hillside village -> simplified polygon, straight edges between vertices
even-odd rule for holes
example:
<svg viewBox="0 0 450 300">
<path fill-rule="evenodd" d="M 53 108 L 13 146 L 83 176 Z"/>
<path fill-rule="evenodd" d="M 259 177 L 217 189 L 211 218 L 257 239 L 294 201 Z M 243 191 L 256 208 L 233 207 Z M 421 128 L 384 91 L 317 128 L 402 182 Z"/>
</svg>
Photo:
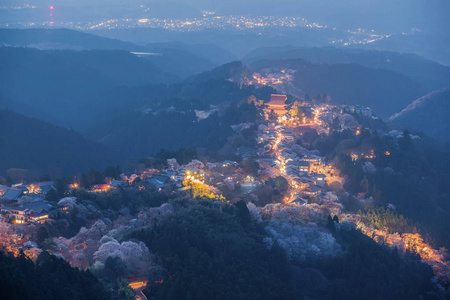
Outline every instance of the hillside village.
<svg viewBox="0 0 450 300">
<path fill-rule="evenodd" d="M 295 142 L 309 129 L 313 128 L 320 132 L 328 132 L 333 120 L 343 113 L 343 108 L 324 104 L 312 107 L 307 103 L 303 103 L 294 109 L 301 109 L 301 116 L 293 116 L 293 110 L 289 111 L 285 95 L 272 95 L 264 110 L 268 123 L 258 125 L 257 138 L 257 148 L 241 147 L 236 150 L 236 155 L 241 156 L 242 162 L 231 161 L 211 162 L 195 160 L 186 165 L 179 165 L 175 159 L 171 159 L 168 168 L 160 170 L 152 169 L 143 170 L 139 173 L 121 174 L 120 178 L 106 178 L 105 183 L 92 185 L 88 191 L 92 193 L 102 193 L 115 189 L 134 189 L 138 190 L 153 189 L 175 193 L 188 193 L 192 196 L 207 196 L 220 199 L 224 188 L 232 191 L 232 198 L 226 200 L 237 202 L 244 196 L 249 195 L 271 178 L 284 177 L 289 184 L 289 191 L 283 199 L 284 203 L 295 203 L 306 204 L 310 198 L 316 198 L 333 190 L 328 187 L 332 185 L 342 185 L 342 180 L 331 164 L 327 164 L 317 151 L 310 151 Z M 0 186 L 1 220 L 19 226 L 51 222 L 61 214 L 67 213 L 69 208 L 48 201 L 47 196 L 56 190 L 53 181 L 27 183 L 18 183 L 7 186 Z M 21 230 L 15 230 L 2 237 L 2 244 L 8 248 L 27 249 L 38 246 Z M 254 174 L 247 174 L 242 167 L 243 162 L 252 160 L 258 164 L 258 180 Z M 357 123 L 344 120 L 340 130 L 351 129 L 356 133 L 360 128 Z M 67 188 L 65 195 L 69 196 L 80 187 L 80 183 L 75 179 Z M 257 101 L 256 105 L 263 106 L 263 101 Z"/>
<path fill-rule="evenodd" d="M 3 0 L 0 6 L 0 248 L 0 300 L 161 300 L 404 300 L 450 300 L 450 50 L 450 0 L 373 1 L 269 1 L 154 0 L 148 1 L 31 1 Z"/>
<path fill-rule="evenodd" d="M 183 195 L 194 198 L 205 197 L 217 201 L 236 203 L 242 200 L 262 206 L 275 200 L 264 200 L 264 197 L 276 197 L 278 202 L 287 207 L 300 205 L 328 214 L 342 217 L 357 226 L 362 226 L 354 217 L 341 215 L 342 206 L 339 202 L 336 193 L 343 190 L 344 179 L 334 165 L 317 150 L 311 148 L 307 138 L 313 128 L 319 134 L 329 135 L 331 131 L 347 131 L 356 136 L 366 130 L 352 117 L 351 113 L 374 119 L 369 108 L 356 106 L 339 106 L 321 103 L 317 104 L 295 102 L 286 104 L 287 96 L 273 94 L 267 104 L 249 97 L 249 102 L 263 110 L 265 121 L 253 125 L 257 126 L 255 147 L 238 147 L 235 153 L 239 160 L 209 161 L 201 158 L 192 160 L 189 164 L 181 165 L 173 158 L 167 160 L 167 167 L 159 169 L 153 168 L 142 168 L 138 171 L 120 174 L 117 178 L 106 177 L 103 184 L 93 184 L 84 192 L 101 195 L 117 190 L 135 192 L 162 193 L 168 195 Z M 50 181 L 27 183 L 17 183 L 10 186 L 0 186 L 1 214 L 0 244 L 4 249 L 17 255 L 22 251 L 31 258 L 36 256 L 42 251 L 36 239 L 43 240 L 39 235 L 39 229 L 46 223 L 50 224 L 72 212 L 73 206 L 67 204 L 84 190 L 79 179 L 75 177 L 64 189 L 64 196 L 54 199 L 57 188 L 55 182 Z M 348 154 L 354 162 L 361 159 L 367 162 L 375 158 L 373 149 L 356 149 Z M 435 252 L 427 253 L 428 261 L 439 261 L 441 273 L 446 273 L 448 268 Z M 251 124 L 238 124 L 237 128 L 248 128 Z M 266 194 L 267 190 L 279 192 Z M 51 245 L 47 250 L 52 251 Z M 363 232 L 370 232 L 363 228 Z M 55 251 L 58 256 L 63 255 Z"/>
</svg>

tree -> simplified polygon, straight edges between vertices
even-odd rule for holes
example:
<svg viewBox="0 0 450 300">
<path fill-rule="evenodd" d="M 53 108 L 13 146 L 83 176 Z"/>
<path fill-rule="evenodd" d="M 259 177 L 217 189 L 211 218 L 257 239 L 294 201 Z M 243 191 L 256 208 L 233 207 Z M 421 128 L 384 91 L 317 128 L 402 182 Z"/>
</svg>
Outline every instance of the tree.
<svg viewBox="0 0 450 300">
<path fill-rule="evenodd" d="M 268 119 L 271 122 L 277 122 L 278 118 L 277 114 L 273 111 L 275 110 L 271 110 L 269 114 Z"/>
<path fill-rule="evenodd" d="M 289 186 L 289 184 L 285 178 L 281 176 L 279 176 L 275 178 L 274 179 L 275 188 L 279 190 L 283 193 L 286 192 Z"/>
<path fill-rule="evenodd" d="M 300 103 L 297 101 L 295 101 L 292 106 L 289 112 L 292 117 L 297 119 L 302 120 L 305 116 L 305 114 L 302 108 L 301 107 Z"/>
<path fill-rule="evenodd" d="M 249 211 L 244 201 L 240 200 L 235 205 L 236 209 L 237 207 L 237 212 L 236 214 L 240 223 L 244 226 L 245 226 L 251 222 L 250 212 Z"/>
<path fill-rule="evenodd" d="M 119 179 L 122 172 L 119 166 L 113 167 L 114 166 L 110 166 L 108 167 L 107 167 L 103 174 L 104 177 L 107 177 L 115 179 Z"/>
<path fill-rule="evenodd" d="M 332 217 L 331 216 L 330 214 L 327 219 L 327 223 L 326 227 L 330 230 L 330 232 L 334 234 L 336 231 L 335 223 Z"/>
<path fill-rule="evenodd" d="M 127 269 L 126 265 L 123 260 L 119 257 L 111 257 L 111 256 L 107 258 L 105 262 L 105 269 L 110 271 L 114 273 L 116 278 L 119 277 L 123 276 L 126 273 Z"/>
<path fill-rule="evenodd" d="M 55 202 L 59 200 L 59 197 L 57 191 L 54 189 L 50 189 L 47 193 L 45 197 L 45 199 L 51 202 Z"/>
<path fill-rule="evenodd" d="M 67 189 L 68 183 L 67 179 L 63 178 L 57 178 L 54 182 L 54 187 L 57 193 L 57 195 L 58 199 L 59 199 L 63 197 Z"/>
<path fill-rule="evenodd" d="M 41 244 L 45 241 L 45 239 L 49 238 L 49 235 L 47 229 L 46 230 L 45 226 L 42 226 L 38 229 L 37 234 L 37 241 L 40 245 Z"/>
<path fill-rule="evenodd" d="M 258 163 L 253 159 L 249 159 L 251 160 L 243 160 L 241 164 L 245 174 L 255 177 L 258 175 Z"/>
</svg>

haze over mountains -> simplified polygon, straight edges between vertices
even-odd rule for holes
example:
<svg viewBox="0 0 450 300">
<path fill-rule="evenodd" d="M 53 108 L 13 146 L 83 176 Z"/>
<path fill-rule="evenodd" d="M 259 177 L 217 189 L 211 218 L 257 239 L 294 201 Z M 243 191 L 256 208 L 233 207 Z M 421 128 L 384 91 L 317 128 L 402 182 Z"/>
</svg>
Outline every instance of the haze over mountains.
<svg viewBox="0 0 450 300">
<path fill-rule="evenodd" d="M 450 79 L 450 68 L 415 55 L 381 51 L 368 51 L 359 49 L 276 47 L 258 49 L 247 54 L 243 59 L 244 63 L 232 63 L 213 69 L 219 65 L 238 59 L 235 55 L 213 44 L 154 43 L 139 45 L 65 29 L 48 30 L 44 29 L 16 30 L 0 29 L 0 43 L 6 47 L 0 48 L 0 77 L 4 84 L 0 90 L 0 108 L 6 108 L 67 128 L 73 128 L 91 139 L 101 142 L 113 149 L 125 159 L 136 159 L 164 148 L 175 150 L 183 145 L 209 148 L 214 139 L 214 149 L 219 150 L 226 144 L 225 140 L 218 141 L 214 136 L 213 130 L 230 132 L 231 118 L 220 119 L 223 124 L 208 124 L 207 120 L 198 121 L 193 110 L 209 111 L 212 105 L 221 105 L 219 111 L 222 116 L 231 102 L 244 101 L 256 90 L 239 88 L 243 78 L 251 80 L 254 72 L 275 72 L 285 68 L 295 71 L 291 85 L 297 90 L 312 97 L 326 94 L 336 103 L 359 104 L 371 107 L 375 114 L 385 119 L 402 110 L 413 101 L 428 93 L 446 87 Z M 257 92 L 266 101 L 271 90 Z M 178 136 L 179 128 L 184 128 L 185 132 Z M 205 130 L 199 137 L 193 132 Z M 401 127 L 407 123 L 396 123 Z"/>
<path fill-rule="evenodd" d="M 446 0 L 430 1 L 419 0 L 405 1 L 396 1 L 380 0 L 376 1 L 364 0 L 345 0 L 341 1 L 323 0 L 314 0 L 316 1 L 305 0 L 295 1 L 283 0 L 275 2 L 267 0 L 252 0 L 244 2 L 247 5 L 242 5 L 242 1 L 234 0 L 223 2 L 211 0 L 189 0 L 184 2 L 192 6 L 203 7 L 225 14 L 282 15 L 301 15 L 307 18 L 320 22 L 324 22 L 334 27 L 347 27 L 359 28 L 370 27 L 380 29 L 390 29 L 394 28 L 402 30 L 406 30 L 414 27 L 426 29 L 443 30 L 448 22 L 445 13 L 449 11 L 449 4 Z M 429 22 L 431 18 L 434 22 Z"/>
<path fill-rule="evenodd" d="M 0 9 L 0 27 L 15 28 L 42 27 L 48 28 L 63 27 L 96 32 L 101 35 L 139 43 L 181 42 L 189 44 L 197 43 L 214 43 L 241 56 L 254 49 L 273 45 L 284 46 L 290 45 L 306 47 L 333 45 L 414 53 L 450 66 L 449 35 L 446 28 L 450 27 L 447 13 L 450 9 L 450 3 L 445 0 L 424 1 L 350 0 L 341 1 L 323 0 L 306 0 L 296 1 L 284 0 L 280 2 L 248 0 L 244 5 L 239 1 L 192 0 L 188 1 L 135 0 L 129 1 L 71 1 L 55 0 L 50 5 L 47 1 L 39 0 L 18 5 L 14 0 L 4 0 Z M 306 24 L 299 26 L 291 24 L 293 20 L 305 20 Z M 261 17 L 272 17 L 270 21 L 262 21 Z"/>
<path fill-rule="evenodd" d="M 422 0 L 400 1 L 394 1 L 380 0 L 376 1 L 364 0 L 347 0 L 338 2 L 330 0 L 318 0 L 312 1 L 308 0 L 294 1 L 284 0 L 275 2 L 267 0 L 249 0 L 243 5 L 241 1 L 234 0 L 225 2 L 213 0 L 165 1 L 146 0 L 118 1 L 70 1 L 56 0 L 51 3 L 58 10 L 54 17 L 71 21 L 134 17 L 132 18 L 173 18 L 202 17 L 200 10 L 210 10 L 218 14 L 263 15 L 303 16 L 314 21 L 325 23 L 332 27 L 351 28 L 370 28 L 380 30 L 408 30 L 412 28 L 420 28 L 424 30 L 443 31 L 449 23 L 445 13 L 449 11 L 449 4 L 446 0 L 426 1 Z M 45 14 L 48 3 L 42 0 L 32 2 L 37 6 L 34 16 L 34 20 Z M 27 13 L 25 11 L 16 11 L 14 15 L 15 19 Z M 5 8 L 16 3 L 11 0 L 3 1 Z"/>
<path fill-rule="evenodd" d="M 104 38 L 100 36 L 67 29 L 30 29 L 26 30 L 10 29 L 0 29 L 0 42 L 3 46 L 18 47 L 28 47 L 43 50 L 72 50 L 76 51 L 87 50 L 122 50 L 132 52 L 143 53 L 142 57 L 160 67 L 167 73 L 174 72 L 174 76 L 183 78 L 212 68 L 223 63 L 237 59 L 233 54 L 213 44 L 194 44 L 172 43 L 148 43 L 144 45 L 140 45 L 115 39 Z"/>
</svg>

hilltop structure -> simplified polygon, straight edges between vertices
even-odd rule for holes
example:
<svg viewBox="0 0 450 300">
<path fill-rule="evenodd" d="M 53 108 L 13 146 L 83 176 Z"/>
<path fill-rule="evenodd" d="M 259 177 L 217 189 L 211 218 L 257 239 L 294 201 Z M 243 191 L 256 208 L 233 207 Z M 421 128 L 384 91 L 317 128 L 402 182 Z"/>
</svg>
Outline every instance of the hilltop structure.
<svg viewBox="0 0 450 300">
<path fill-rule="evenodd" d="M 267 104 L 266 102 L 267 107 L 264 110 L 266 114 L 268 114 L 273 110 L 278 116 L 282 116 L 286 114 L 287 113 L 286 106 L 287 95 L 276 94 L 272 94 L 270 100 Z"/>
</svg>

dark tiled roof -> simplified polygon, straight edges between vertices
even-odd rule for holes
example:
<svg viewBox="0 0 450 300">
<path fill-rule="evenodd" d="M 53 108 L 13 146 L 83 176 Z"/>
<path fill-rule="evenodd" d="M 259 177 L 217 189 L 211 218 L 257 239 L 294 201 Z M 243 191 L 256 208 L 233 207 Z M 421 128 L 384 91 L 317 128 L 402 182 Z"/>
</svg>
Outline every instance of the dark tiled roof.
<svg viewBox="0 0 450 300">
<path fill-rule="evenodd" d="M 22 190 L 14 189 L 7 189 L 3 195 L 1 197 L 2 199 L 7 200 L 18 200 L 23 191 Z"/>
</svg>

